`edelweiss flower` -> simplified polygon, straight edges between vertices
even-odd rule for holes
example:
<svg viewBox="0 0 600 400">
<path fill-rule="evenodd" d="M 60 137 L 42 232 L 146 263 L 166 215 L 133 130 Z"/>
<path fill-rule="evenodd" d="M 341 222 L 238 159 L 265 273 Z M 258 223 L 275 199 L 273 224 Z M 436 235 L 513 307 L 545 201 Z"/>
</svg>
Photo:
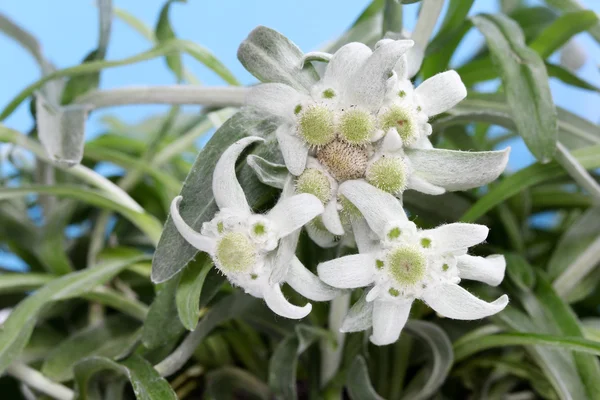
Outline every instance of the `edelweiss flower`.
<svg viewBox="0 0 600 400">
<path fill-rule="evenodd" d="M 353 207 L 344 205 L 344 199 L 337 194 L 337 185 L 347 180 L 363 179 L 378 188 L 398 196 L 407 188 L 430 194 L 440 194 L 448 190 L 464 190 L 480 186 L 496 179 L 506 166 L 509 149 L 498 152 L 466 152 L 433 149 L 427 137 L 431 132 L 428 117 L 441 113 L 454 106 L 466 96 L 466 90 L 457 73 L 450 71 L 432 77 L 415 89 L 406 74 L 406 57 L 402 54 L 413 45 L 411 40 L 381 40 L 373 52 L 362 43 L 351 43 L 340 48 L 330 59 L 322 79 L 313 86 L 308 95 L 282 83 L 266 83 L 253 88 L 248 96 L 247 103 L 278 117 L 281 123 L 276 133 L 286 166 L 291 173 L 297 176 L 296 189 L 298 193 L 311 193 L 321 200 L 325 208 L 324 215 L 307 225 L 307 230 L 314 241 L 324 247 L 333 245 L 335 236 L 342 236 L 349 225 L 346 216 L 353 214 Z"/>
<path fill-rule="evenodd" d="M 280 284 L 285 281 L 296 291 L 309 299 L 321 301 L 333 299 L 338 291 L 322 283 L 316 276 L 306 269 L 294 255 L 299 231 L 303 225 L 322 213 L 323 207 L 320 201 L 310 194 L 293 195 L 293 186 L 290 182 L 285 189 L 280 200 L 266 215 L 252 213 L 235 173 L 235 163 L 242 151 L 251 143 L 264 140 L 258 137 L 247 137 L 236 142 L 223 153 L 215 168 L 212 187 L 215 200 L 220 210 L 210 222 L 204 223 L 200 234 L 185 223 L 179 213 L 179 205 L 183 197 L 177 196 L 171 204 L 171 215 L 180 234 L 194 247 L 209 254 L 215 265 L 228 279 L 232 284 L 239 286 L 253 296 L 264 299 L 268 306 L 276 313 L 287 318 L 298 319 L 305 317 L 311 310 L 311 303 L 301 307 L 290 304 L 281 292 Z"/>
<path fill-rule="evenodd" d="M 454 319 L 469 320 L 483 318 L 503 310 L 509 301 L 505 294 L 493 302 L 488 303 L 474 296 L 458 285 L 461 279 L 477 280 L 492 285 L 497 285 L 502 281 L 505 270 L 504 256 L 496 255 L 485 258 L 467 255 L 467 249 L 485 240 L 489 229 L 483 225 L 459 223 L 450 224 L 427 230 L 418 229 L 407 217 L 399 201 L 394 197 L 360 181 L 349 181 L 340 185 L 339 191 L 361 211 L 375 237 L 364 231 L 354 232 L 360 253 L 325 262 L 318 266 L 319 277 L 326 283 L 338 288 L 352 288 L 367 287 L 365 296 L 351 309 L 342 326 L 343 331 L 359 331 L 373 327 L 371 341 L 378 345 L 390 344 L 397 340 L 408 318 L 412 302 L 416 299 L 421 299 L 441 315 Z"/>
</svg>

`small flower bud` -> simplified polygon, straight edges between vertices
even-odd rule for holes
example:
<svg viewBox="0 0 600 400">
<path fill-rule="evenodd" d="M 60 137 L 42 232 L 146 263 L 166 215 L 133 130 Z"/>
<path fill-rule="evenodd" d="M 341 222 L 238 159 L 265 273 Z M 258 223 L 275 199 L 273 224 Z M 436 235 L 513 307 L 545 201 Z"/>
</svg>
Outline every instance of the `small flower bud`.
<svg viewBox="0 0 600 400">
<path fill-rule="evenodd" d="M 331 142 L 335 137 L 335 131 L 334 116 L 332 111 L 325 107 L 317 105 L 311 105 L 299 114 L 298 134 L 309 146 L 322 146 Z"/>
<path fill-rule="evenodd" d="M 427 261 L 425 256 L 419 249 L 408 246 L 402 246 L 394 249 L 388 254 L 385 262 L 389 273 L 391 277 L 396 283 L 402 287 L 408 287 L 413 286 L 422 281 L 425 276 L 427 265 Z"/>
<path fill-rule="evenodd" d="M 351 144 L 360 145 L 368 143 L 376 127 L 374 117 L 369 113 L 363 110 L 357 109 L 350 109 L 341 115 L 339 123 L 339 133 L 342 140 Z"/>
<path fill-rule="evenodd" d="M 240 273 L 249 271 L 256 263 L 257 254 L 254 246 L 247 236 L 239 232 L 229 232 L 222 237 L 217 244 L 215 255 L 217 265 L 225 274 L 230 273 Z"/>
<path fill-rule="evenodd" d="M 311 194 L 318 198 L 325 205 L 331 198 L 331 186 L 328 177 L 322 172 L 315 168 L 308 168 L 296 179 L 296 193 L 306 193 Z"/>
<path fill-rule="evenodd" d="M 369 183 L 380 189 L 393 194 L 401 193 L 406 188 L 407 182 L 407 175 L 406 166 L 401 157 L 393 156 L 384 156 L 373 162 L 368 168 L 366 172 L 366 178 Z"/>
<path fill-rule="evenodd" d="M 407 108 L 398 106 L 393 106 L 380 116 L 380 120 L 381 128 L 386 132 L 390 129 L 395 128 L 402 139 L 405 146 L 411 145 L 418 139 L 419 131 L 415 112 Z"/>
</svg>

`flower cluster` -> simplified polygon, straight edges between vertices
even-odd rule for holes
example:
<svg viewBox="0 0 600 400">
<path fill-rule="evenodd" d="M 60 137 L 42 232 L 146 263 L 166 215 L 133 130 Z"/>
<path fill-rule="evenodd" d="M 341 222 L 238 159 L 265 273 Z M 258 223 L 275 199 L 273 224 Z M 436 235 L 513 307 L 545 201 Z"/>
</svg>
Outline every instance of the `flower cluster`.
<svg viewBox="0 0 600 400">
<path fill-rule="evenodd" d="M 402 192 L 412 190 L 432 195 L 478 187 L 496 179 L 506 167 L 509 150 L 488 152 L 469 152 L 435 149 L 429 139 L 432 129 L 428 119 L 452 108 L 466 96 L 466 89 L 457 73 L 450 70 L 426 80 L 415 88 L 407 74 L 406 53 L 413 41 L 384 39 L 372 49 L 360 43 L 349 43 L 327 57 L 328 63 L 321 79 L 306 92 L 278 82 L 261 84 L 251 89 L 246 104 L 270 116 L 279 123 L 275 133 L 288 173 L 279 202 L 265 215 L 253 214 L 235 175 L 235 163 L 244 148 L 261 138 L 248 137 L 237 142 L 224 152 L 214 171 L 213 193 L 220 210 L 211 221 L 204 224 L 201 234 L 194 231 L 179 217 L 179 197 L 172 202 L 171 213 L 178 230 L 188 242 L 211 256 L 216 267 L 235 285 L 264 300 L 273 311 L 288 318 L 302 318 L 310 312 L 310 304 L 300 307 L 290 304 L 281 293 L 281 284 L 286 283 L 306 298 L 317 301 L 330 300 L 346 289 L 365 288 L 363 297 L 351 308 L 342 326 L 343 331 L 373 330 L 371 341 L 379 346 L 396 341 L 408 317 L 412 301 L 421 299 L 441 315 L 457 319 L 479 319 L 501 311 L 508 302 L 506 295 L 488 304 L 459 286 L 461 279 L 475 280 L 497 286 L 504 277 L 505 263 L 503 256 L 476 257 L 467 254 L 468 248 L 484 241 L 489 230 L 483 225 L 454 223 L 427 230 L 420 229 L 408 219 L 402 206 Z M 294 254 L 302 226 L 316 244 L 322 247 L 353 245 L 359 253 L 320 263 L 317 276 L 304 267 Z M 312 59 L 310 53 L 303 62 Z"/>
</svg>

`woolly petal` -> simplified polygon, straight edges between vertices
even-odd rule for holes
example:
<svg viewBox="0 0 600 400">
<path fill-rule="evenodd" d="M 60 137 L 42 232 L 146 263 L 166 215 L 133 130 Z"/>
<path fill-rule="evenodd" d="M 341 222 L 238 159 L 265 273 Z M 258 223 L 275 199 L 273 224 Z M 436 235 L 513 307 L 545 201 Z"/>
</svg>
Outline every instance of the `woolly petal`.
<svg viewBox="0 0 600 400">
<path fill-rule="evenodd" d="M 395 71 L 397 75 L 399 80 L 404 80 L 408 79 L 409 71 L 408 56 L 407 54 L 403 54 L 398 60 L 394 68 L 394 73 Z"/>
<path fill-rule="evenodd" d="M 315 275 L 311 272 L 299 261 L 297 257 L 293 257 L 290 263 L 290 267 L 285 281 L 297 292 L 308 299 L 316 301 L 326 301 L 331 300 L 340 294 L 340 290 L 325 284 Z"/>
<path fill-rule="evenodd" d="M 407 217 L 400 202 L 392 195 L 378 189 L 366 182 L 361 180 L 345 181 L 339 188 L 338 192 L 345 196 L 351 202 L 361 211 L 371 229 L 382 239 L 385 235 L 385 229 L 390 222 L 399 220 L 408 221 Z"/>
<path fill-rule="evenodd" d="M 276 131 L 276 135 L 283 158 L 287 168 L 292 174 L 298 176 L 303 172 L 306 166 L 308 155 L 308 149 L 300 138 L 291 133 L 291 126 L 287 125 L 280 125 Z"/>
<path fill-rule="evenodd" d="M 420 45 L 416 44 L 406 53 L 407 61 L 407 77 L 410 79 L 414 77 L 420 70 L 425 53 L 423 48 Z"/>
<path fill-rule="evenodd" d="M 394 152 L 400 150 L 403 146 L 403 142 L 400 136 L 395 128 L 391 128 L 386 134 L 382 141 L 380 151 L 385 152 Z"/>
<path fill-rule="evenodd" d="M 343 93 L 352 77 L 366 61 L 372 53 L 371 49 L 362 43 L 354 42 L 345 45 L 336 51 L 327 66 L 324 74 L 318 86 L 320 91 L 329 88 L 333 88 L 336 93 Z"/>
<path fill-rule="evenodd" d="M 373 308 L 373 302 L 366 302 L 366 296 L 364 293 L 359 300 L 350 308 L 342 323 L 340 330 L 342 332 L 354 332 L 363 331 L 370 328 L 372 326 Z"/>
<path fill-rule="evenodd" d="M 364 63 L 360 69 L 352 78 L 351 85 L 349 88 L 347 100 L 349 104 L 358 105 L 374 112 L 378 111 L 383 101 L 387 87 L 387 82 L 397 62 L 400 58 L 413 44 L 413 40 L 398 40 L 388 43 L 386 43 L 377 48 L 369 58 Z"/>
<path fill-rule="evenodd" d="M 433 244 L 438 251 L 449 252 L 467 248 L 483 242 L 487 237 L 489 230 L 487 226 L 477 224 L 461 223 L 454 223 L 443 225 L 433 229 L 422 231 L 426 236 L 432 239 Z"/>
<path fill-rule="evenodd" d="M 251 136 L 242 139 L 234 143 L 229 147 L 224 152 L 217 163 L 213 175 L 212 188 L 215 201 L 219 209 L 230 208 L 240 210 L 249 214 L 251 212 L 242 188 L 237 179 L 235 168 L 237 159 L 247 146 L 258 141 L 264 141 L 264 139 L 255 136 Z"/>
<path fill-rule="evenodd" d="M 280 83 L 265 83 L 251 87 L 246 97 L 246 104 L 290 122 L 294 122 L 294 110 L 297 105 L 303 103 L 309 99 L 306 95 L 302 94 L 295 89 L 287 85 Z"/>
<path fill-rule="evenodd" d="M 178 196 L 173 199 L 170 208 L 171 217 L 177 229 L 187 242 L 199 250 L 207 253 L 212 256 L 215 253 L 216 241 L 195 231 L 184 221 L 179 212 L 179 205 L 182 199 L 182 196 Z"/>
<path fill-rule="evenodd" d="M 375 257 L 371 254 L 356 254 L 335 259 L 319 264 L 317 268 L 319 278 L 324 282 L 334 287 L 341 288 L 355 288 L 367 286 L 373 282 L 375 270 Z"/>
<path fill-rule="evenodd" d="M 508 303 L 508 295 L 503 295 L 496 300 L 490 303 L 484 301 L 476 297 L 466 290 L 456 284 L 446 283 L 434 287 L 424 293 L 422 299 L 433 309 L 438 313 L 445 317 L 459 320 L 473 320 L 483 318 L 497 313 L 503 310 Z"/>
<path fill-rule="evenodd" d="M 416 98 L 423 111 L 429 116 L 435 116 L 452 108 L 467 96 L 467 90 L 460 77 L 456 71 L 450 70 L 438 74 L 426 80 L 416 88 L 415 93 Z"/>
<path fill-rule="evenodd" d="M 325 230 L 315 227 L 313 223 L 308 223 L 305 227 L 307 233 L 311 240 L 315 243 L 320 247 L 325 248 L 330 248 L 336 246 L 338 243 L 336 236 Z"/>
<path fill-rule="evenodd" d="M 506 266 L 506 262 L 503 255 L 491 255 L 485 258 L 481 257 L 466 255 L 462 255 L 457 258 L 457 266 L 459 270 L 459 278 L 479 281 L 495 287 L 500 284 L 504 278 Z"/>
<path fill-rule="evenodd" d="M 408 319 L 412 303 L 412 301 L 401 302 L 389 301 L 375 301 L 373 309 L 373 332 L 370 339 L 373 344 L 381 346 L 391 344 L 398 340 L 400 334 Z"/>
<path fill-rule="evenodd" d="M 344 229 L 342 225 L 337 207 L 337 202 L 334 198 L 333 200 L 329 201 L 325 207 L 322 217 L 322 221 L 327 230 L 333 234 L 339 236 L 344 235 Z"/>
<path fill-rule="evenodd" d="M 407 189 L 411 189 L 425 194 L 434 195 L 439 195 L 444 193 L 447 191 L 442 187 L 436 186 L 421 178 L 415 175 L 414 175 L 409 178 L 407 185 Z"/>
<path fill-rule="evenodd" d="M 355 240 L 359 251 L 359 253 L 369 253 L 379 249 L 379 241 L 374 239 L 372 236 L 372 231 L 364 218 L 353 219 L 351 222 Z"/>
<path fill-rule="evenodd" d="M 324 209 L 322 203 L 314 196 L 310 194 L 304 193 L 285 198 L 281 198 L 275 206 L 265 215 L 278 227 L 278 238 L 285 237 L 303 226 L 322 213 Z"/>
<path fill-rule="evenodd" d="M 285 280 L 286 277 L 290 268 L 290 264 L 295 256 L 295 253 L 301 229 L 299 229 L 280 239 L 273 262 L 273 268 L 269 280 L 270 285 L 280 283 Z"/>
<path fill-rule="evenodd" d="M 500 151 L 471 152 L 440 149 L 407 149 L 406 153 L 411 163 L 415 175 L 432 184 L 446 189 L 450 191 L 463 190 L 479 187 L 495 180 L 504 170 L 509 159 L 510 148 Z"/>
<path fill-rule="evenodd" d="M 290 303 L 288 301 L 284 296 L 279 285 L 274 285 L 266 286 L 263 290 L 263 297 L 267 305 L 272 311 L 281 316 L 292 319 L 301 319 L 308 315 L 312 309 L 312 305 L 309 303 L 302 307 L 297 306 Z"/>
</svg>

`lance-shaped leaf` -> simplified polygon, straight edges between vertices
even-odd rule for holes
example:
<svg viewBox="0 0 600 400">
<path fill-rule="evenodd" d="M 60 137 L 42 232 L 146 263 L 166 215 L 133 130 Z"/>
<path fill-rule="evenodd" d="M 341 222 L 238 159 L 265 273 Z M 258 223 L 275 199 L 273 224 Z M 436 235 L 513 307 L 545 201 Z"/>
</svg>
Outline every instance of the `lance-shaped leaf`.
<svg viewBox="0 0 600 400">
<path fill-rule="evenodd" d="M 186 2 L 186 0 L 168 0 L 164 5 L 160 13 L 158 21 L 155 30 L 155 37 L 158 42 L 163 42 L 176 38 L 175 33 L 171 25 L 169 15 L 171 4 L 177 2 Z M 183 70 L 181 56 L 178 52 L 173 54 L 166 55 L 166 62 L 168 66 L 173 72 L 180 82 L 183 78 Z"/>
<path fill-rule="evenodd" d="M 130 382 L 137 400 L 177 400 L 177 396 L 167 381 L 159 376 L 157 372 L 150 363 L 139 355 L 135 355 L 125 360 L 118 363 L 104 357 L 91 357 L 83 360 L 76 365 L 75 370 L 75 379 L 77 392 L 76 398 L 80 400 L 98 400 L 102 399 L 97 392 L 97 390 L 89 390 L 94 375 L 99 372 L 109 370 L 126 376 Z"/>
<path fill-rule="evenodd" d="M 303 65 L 303 53 L 296 45 L 280 33 L 272 29 L 260 25 L 252 31 L 239 47 L 237 55 L 240 62 L 249 72 L 262 82 L 275 82 L 284 83 L 300 91 L 308 92 L 309 88 L 320 78 L 311 64 Z"/>
<path fill-rule="evenodd" d="M 495 67 L 499 70 L 505 89 L 508 103 L 512 112 L 518 132 L 523 138 L 532 154 L 541 162 L 549 162 L 553 157 L 556 150 L 556 142 L 558 133 L 557 114 L 549 87 L 548 76 L 543 60 L 536 52 L 526 46 L 523 33 L 516 22 L 502 15 L 486 15 L 473 16 L 472 21 L 485 37 L 489 47 Z"/>
</svg>

